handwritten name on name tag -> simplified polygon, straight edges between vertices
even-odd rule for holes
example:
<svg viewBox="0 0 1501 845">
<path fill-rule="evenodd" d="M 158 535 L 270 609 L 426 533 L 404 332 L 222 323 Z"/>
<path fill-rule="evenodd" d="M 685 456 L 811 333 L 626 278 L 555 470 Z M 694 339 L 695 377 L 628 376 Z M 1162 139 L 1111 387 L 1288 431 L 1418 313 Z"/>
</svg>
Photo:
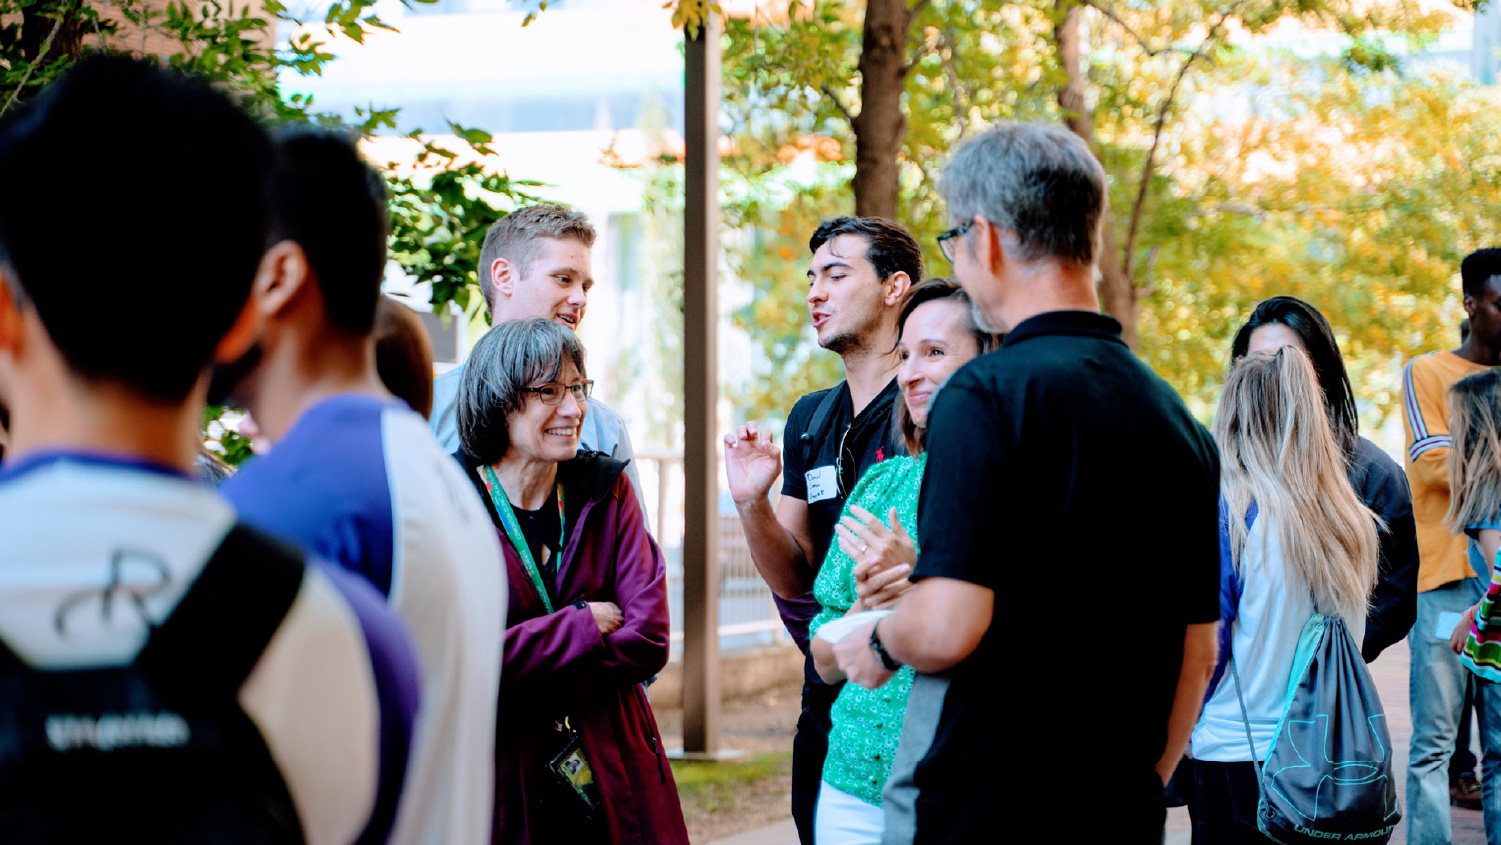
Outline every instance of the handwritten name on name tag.
<svg viewBox="0 0 1501 845">
<path fill-rule="evenodd" d="M 832 466 L 824 466 L 807 471 L 805 475 L 808 497 L 806 501 L 810 504 L 826 499 L 835 498 L 838 494 L 836 469 Z"/>
</svg>

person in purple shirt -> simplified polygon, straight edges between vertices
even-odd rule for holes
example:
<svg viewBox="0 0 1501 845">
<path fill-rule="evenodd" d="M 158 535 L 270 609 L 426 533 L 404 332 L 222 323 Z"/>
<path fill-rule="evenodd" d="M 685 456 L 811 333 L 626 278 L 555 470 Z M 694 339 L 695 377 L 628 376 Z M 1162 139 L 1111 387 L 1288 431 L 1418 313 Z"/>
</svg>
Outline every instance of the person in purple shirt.
<svg viewBox="0 0 1501 845">
<path fill-rule="evenodd" d="M 497 814 L 493 843 L 627 843 L 686 844 L 688 839 L 674 781 L 643 684 L 668 661 L 670 631 L 664 562 L 622 463 L 598 452 L 579 452 L 579 440 L 593 382 L 586 378 L 583 347 L 573 332 L 544 317 L 497 324 L 475 346 L 458 389 L 457 419 L 461 448 L 455 456 L 486 503 L 504 550 L 510 595 L 495 764 Z"/>
<path fill-rule="evenodd" d="M 368 585 L 341 572 L 306 564 L 303 553 L 243 526 L 232 506 L 194 476 L 210 362 L 238 357 L 253 341 L 257 316 L 246 304 L 266 244 L 267 210 L 262 191 L 273 157 L 265 132 L 208 84 L 150 63 L 117 56 L 88 56 L 0 127 L 0 182 L 26 202 L 0 203 L 0 403 L 11 409 L 11 440 L 0 489 L 0 696 L 0 837 L 8 841 L 292 842 L 319 845 L 385 842 L 402 782 L 417 705 L 417 667 L 404 628 Z M 57 223 L 85 211 L 99 222 L 84 236 Z M 168 230 L 173 244 L 137 259 Z M 117 133 L 100 145 L 96 130 L 103 124 Z"/>
<path fill-rule="evenodd" d="M 247 366 L 227 369 L 222 383 L 249 409 L 272 444 L 269 454 L 252 460 L 221 487 L 248 524 L 296 542 L 373 584 L 407 623 L 421 661 L 423 699 L 393 839 L 398 844 L 484 842 L 494 814 L 492 762 L 506 600 L 500 548 L 479 498 L 430 434 L 425 419 L 386 390 L 377 371 L 375 324 L 386 254 L 386 195 L 381 177 L 364 161 L 350 138 L 327 130 L 299 128 L 282 132 L 275 141 L 281 161 L 272 191 L 276 243 L 269 251 L 271 271 L 257 303 L 265 319 L 264 333 Z"/>
</svg>

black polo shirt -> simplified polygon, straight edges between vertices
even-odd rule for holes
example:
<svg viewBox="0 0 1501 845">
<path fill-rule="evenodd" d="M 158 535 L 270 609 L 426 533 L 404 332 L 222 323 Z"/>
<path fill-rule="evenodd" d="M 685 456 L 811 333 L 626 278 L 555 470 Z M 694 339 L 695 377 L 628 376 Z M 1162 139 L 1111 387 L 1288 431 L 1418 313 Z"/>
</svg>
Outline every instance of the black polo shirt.
<svg viewBox="0 0 1501 845">
<path fill-rule="evenodd" d="M 1140 819 L 1156 818 L 1156 838 L 1161 836 L 1162 786 L 1153 769 L 1166 745 L 1166 730 L 1181 667 L 1185 626 L 1219 619 L 1218 456 L 1211 438 L 1173 390 L 1125 347 L 1118 321 L 1092 312 L 1068 311 L 1040 314 L 1017 325 L 998 350 L 964 366 L 939 393 L 930 416 L 927 462 L 919 506 L 919 558 L 912 580 L 943 576 L 994 589 L 994 616 L 977 650 L 957 666 L 940 676 L 920 675 L 912 694 L 886 804 L 888 837 L 915 825 L 916 842 L 982 842 L 995 835 L 1000 802 L 1038 816 L 1088 807 L 1089 818 L 1120 842 L 1138 841 Z"/>
<path fill-rule="evenodd" d="M 809 562 L 816 575 L 833 541 L 834 528 L 844 508 L 846 496 L 868 467 L 895 454 L 906 454 L 892 426 L 892 411 L 901 394 L 894 378 L 855 416 L 847 383 L 803 396 L 790 411 L 784 432 L 784 474 L 782 494 L 806 501 L 814 559 Z M 821 608 L 810 592 L 799 599 L 776 602 L 784 622 L 799 645 L 806 650 L 808 624 Z M 819 405 L 833 391 L 834 403 L 820 430 L 811 430 Z"/>
</svg>

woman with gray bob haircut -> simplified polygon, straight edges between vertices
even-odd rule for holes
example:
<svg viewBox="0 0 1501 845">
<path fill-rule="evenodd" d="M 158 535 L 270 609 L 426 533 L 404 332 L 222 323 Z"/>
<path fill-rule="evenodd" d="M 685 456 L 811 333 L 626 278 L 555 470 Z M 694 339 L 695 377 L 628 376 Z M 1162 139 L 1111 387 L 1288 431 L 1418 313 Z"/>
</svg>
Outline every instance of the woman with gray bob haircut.
<svg viewBox="0 0 1501 845">
<path fill-rule="evenodd" d="M 505 322 L 484 335 L 473 349 L 459 388 L 457 416 L 462 451 L 486 463 L 497 463 L 510 447 L 508 417 L 523 408 L 529 396 L 528 386 L 534 383 L 552 383 L 556 381 L 566 361 L 587 385 L 578 401 L 578 423 L 582 423 L 593 382 L 586 379 L 585 351 L 577 336 L 549 320 L 532 318 Z"/>
<path fill-rule="evenodd" d="M 459 459 L 483 499 L 501 537 L 510 589 L 497 725 L 494 841 L 498 843 L 638 841 L 687 844 L 688 840 L 675 785 L 643 684 L 667 664 L 669 625 L 664 563 L 621 462 L 597 452 L 579 452 L 579 437 L 593 383 L 586 378 L 583 347 L 574 334 L 550 319 L 534 318 L 501 323 L 481 338 L 467 362 L 458 393 Z"/>
</svg>

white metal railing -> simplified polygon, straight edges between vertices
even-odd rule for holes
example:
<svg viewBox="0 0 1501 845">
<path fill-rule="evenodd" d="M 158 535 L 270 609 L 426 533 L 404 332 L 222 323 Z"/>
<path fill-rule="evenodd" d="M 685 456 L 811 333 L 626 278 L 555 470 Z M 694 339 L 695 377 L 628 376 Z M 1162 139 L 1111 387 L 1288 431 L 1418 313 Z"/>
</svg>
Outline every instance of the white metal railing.
<svg viewBox="0 0 1501 845">
<path fill-rule="evenodd" d="M 718 630 L 721 650 L 730 651 L 785 642 L 786 634 L 768 588 L 755 568 L 737 516 L 721 511 L 719 519 L 720 595 Z M 638 452 L 636 456 L 652 531 L 663 551 L 667 564 L 673 655 L 680 654 L 683 633 L 681 627 L 683 603 L 682 532 L 682 453 Z"/>
</svg>

